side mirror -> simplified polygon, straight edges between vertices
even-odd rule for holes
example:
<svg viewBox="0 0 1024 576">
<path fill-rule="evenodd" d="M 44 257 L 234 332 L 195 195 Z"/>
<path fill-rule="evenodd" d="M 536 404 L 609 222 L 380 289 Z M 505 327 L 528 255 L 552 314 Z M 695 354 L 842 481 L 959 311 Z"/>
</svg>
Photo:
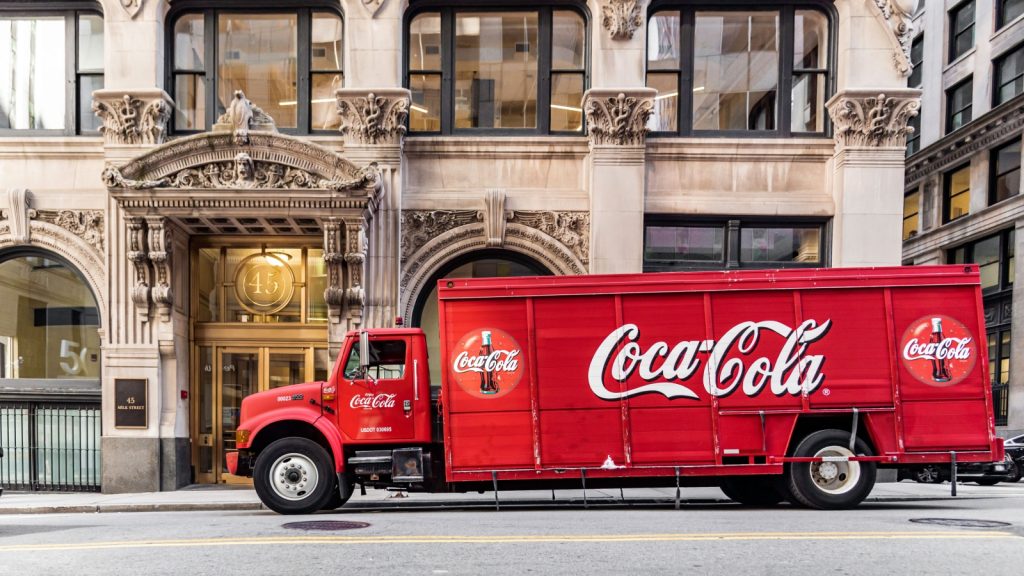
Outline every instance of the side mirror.
<svg viewBox="0 0 1024 576">
<path fill-rule="evenodd" d="M 361 372 L 365 372 L 369 365 L 369 339 L 368 332 L 364 330 L 359 332 L 359 365 Z"/>
</svg>

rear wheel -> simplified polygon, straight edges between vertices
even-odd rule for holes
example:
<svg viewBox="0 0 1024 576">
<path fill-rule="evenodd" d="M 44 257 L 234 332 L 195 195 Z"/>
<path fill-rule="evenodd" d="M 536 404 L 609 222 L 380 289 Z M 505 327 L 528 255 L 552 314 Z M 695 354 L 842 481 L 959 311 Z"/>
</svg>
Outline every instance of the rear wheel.
<svg viewBox="0 0 1024 576">
<path fill-rule="evenodd" d="M 720 485 L 721 489 L 726 496 L 737 503 L 750 506 L 774 506 L 786 499 L 779 478 L 770 476 L 737 476 L 723 479 Z"/>
<path fill-rule="evenodd" d="M 876 479 L 876 464 L 872 462 L 852 462 L 844 459 L 855 456 L 871 454 L 866 444 L 858 438 L 855 444 L 856 454 L 849 449 L 850 432 L 831 429 L 814 432 L 803 439 L 794 450 L 795 457 L 815 457 L 827 459 L 820 462 L 788 464 L 786 470 L 786 485 L 795 502 L 812 508 L 823 509 L 841 509 L 854 507 L 865 499 L 873 487 Z"/>
<path fill-rule="evenodd" d="M 922 483 L 939 483 L 943 482 L 941 472 L 936 465 L 927 465 L 915 470 L 913 476 L 915 481 Z"/>
<path fill-rule="evenodd" d="M 1021 464 L 1015 461 L 1008 457 L 1008 463 L 1009 469 L 1007 478 L 1006 482 L 1018 482 L 1021 480 L 1022 476 Z"/>
<path fill-rule="evenodd" d="M 324 509 L 336 487 L 336 477 L 331 465 L 331 459 L 323 447 L 309 439 L 298 437 L 290 437 L 275 441 L 262 451 L 257 459 L 253 476 L 255 489 L 261 500 L 267 507 L 281 514 L 308 514 Z"/>
</svg>

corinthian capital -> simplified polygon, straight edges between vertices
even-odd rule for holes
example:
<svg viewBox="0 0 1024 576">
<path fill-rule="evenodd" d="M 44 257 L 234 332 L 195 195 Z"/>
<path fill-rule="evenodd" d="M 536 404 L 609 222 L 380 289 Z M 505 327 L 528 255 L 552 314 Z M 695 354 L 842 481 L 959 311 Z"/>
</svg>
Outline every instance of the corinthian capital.
<svg viewBox="0 0 1024 576">
<path fill-rule="evenodd" d="M 634 34 L 643 24 L 643 20 L 641 12 L 643 0 L 604 0 L 601 7 L 602 15 L 602 25 L 609 32 L 611 37 L 616 40 L 627 40 L 632 39 Z"/>
<path fill-rule="evenodd" d="M 98 90 L 93 93 L 92 111 L 104 122 L 99 131 L 103 134 L 107 144 L 157 145 L 164 143 L 172 111 L 172 100 L 163 90 Z"/>
<path fill-rule="evenodd" d="M 336 93 L 338 111 L 342 118 L 341 132 L 364 144 L 397 144 L 406 131 L 405 123 L 408 115 L 412 92 L 406 89 L 338 89 Z"/>
<path fill-rule="evenodd" d="M 658 92 L 653 89 L 641 88 L 619 90 L 611 89 L 591 89 L 584 96 L 584 109 L 589 130 L 591 145 L 615 145 L 624 146 L 629 145 L 642 146 L 649 131 L 647 124 L 653 110 L 654 98 Z"/>
<path fill-rule="evenodd" d="M 884 91 L 855 90 L 845 91 L 837 94 L 830 99 L 827 106 L 834 128 L 834 138 L 838 149 L 850 147 L 881 147 L 902 148 L 906 147 L 906 137 L 915 130 L 907 125 L 909 120 L 918 114 L 920 106 L 920 90 L 906 89 L 893 89 Z"/>
</svg>

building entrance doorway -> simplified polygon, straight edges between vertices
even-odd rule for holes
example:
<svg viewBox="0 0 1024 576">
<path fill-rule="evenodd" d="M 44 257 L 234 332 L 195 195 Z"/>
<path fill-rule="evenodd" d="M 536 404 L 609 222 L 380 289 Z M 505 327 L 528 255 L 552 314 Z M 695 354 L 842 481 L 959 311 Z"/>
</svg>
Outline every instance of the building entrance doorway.
<svg viewBox="0 0 1024 576">
<path fill-rule="evenodd" d="M 192 432 L 194 478 L 196 483 L 230 483 L 251 481 L 227 473 L 224 452 L 235 448 L 235 431 L 239 422 L 241 402 L 247 395 L 291 384 L 328 379 L 331 362 L 328 352 L 326 307 L 323 297 L 326 273 L 322 252 L 312 239 L 277 239 L 272 243 L 255 243 L 247 237 L 244 244 L 228 240 L 193 242 L 192 255 Z"/>
</svg>

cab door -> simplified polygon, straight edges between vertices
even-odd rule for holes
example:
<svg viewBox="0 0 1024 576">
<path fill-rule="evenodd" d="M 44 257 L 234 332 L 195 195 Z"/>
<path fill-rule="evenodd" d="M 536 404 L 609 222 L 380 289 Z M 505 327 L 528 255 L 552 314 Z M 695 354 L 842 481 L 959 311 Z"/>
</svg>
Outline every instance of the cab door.
<svg viewBox="0 0 1024 576">
<path fill-rule="evenodd" d="M 358 339 L 349 339 L 348 348 L 342 353 L 346 359 L 339 377 L 339 426 L 349 440 L 369 442 L 382 441 L 386 442 L 412 440 L 415 435 L 414 406 L 415 394 L 414 383 L 415 377 L 410 360 L 411 344 L 409 337 L 371 336 L 369 342 L 369 358 L 365 372 L 360 368 Z"/>
</svg>

